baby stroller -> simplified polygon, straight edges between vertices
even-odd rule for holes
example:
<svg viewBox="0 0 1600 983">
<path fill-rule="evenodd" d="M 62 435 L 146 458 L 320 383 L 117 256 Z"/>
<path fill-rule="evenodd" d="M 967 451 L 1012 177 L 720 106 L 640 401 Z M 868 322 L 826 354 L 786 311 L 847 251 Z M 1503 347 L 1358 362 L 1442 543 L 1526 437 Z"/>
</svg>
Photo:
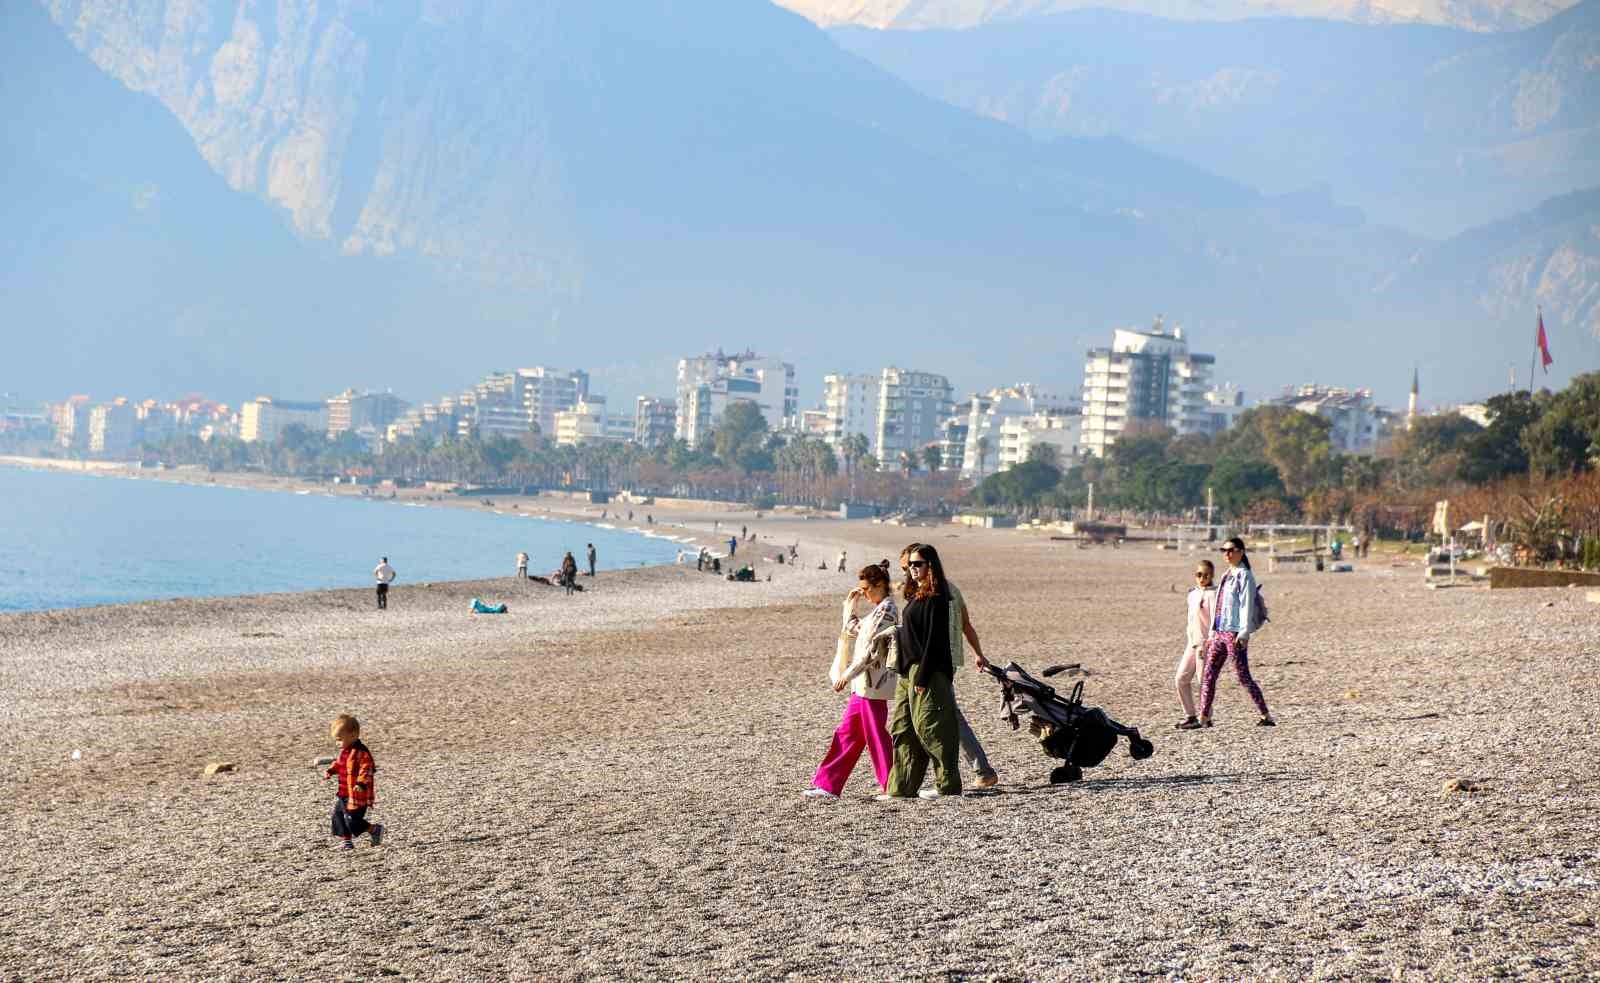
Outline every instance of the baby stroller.
<svg viewBox="0 0 1600 983">
<path fill-rule="evenodd" d="M 1002 716 L 1009 721 L 1014 730 L 1020 727 L 1019 713 L 1030 714 L 1029 731 L 1039 739 L 1045 755 L 1065 762 L 1051 771 L 1051 784 L 1071 783 L 1082 779 L 1082 768 L 1099 766 L 1115 747 L 1119 737 L 1127 737 L 1131 757 L 1135 760 L 1145 760 L 1155 753 L 1153 743 L 1141 737 L 1137 728 L 1124 726 L 1110 717 L 1102 708 L 1084 708 L 1082 701 L 1083 681 L 1076 682 L 1068 698 L 1061 697 L 1054 688 L 1031 675 L 1012 661 L 1002 668 L 991 663 L 986 670 L 1003 686 Z M 1048 677 L 1077 666 L 1053 666 L 1042 673 Z"/>
</svg>

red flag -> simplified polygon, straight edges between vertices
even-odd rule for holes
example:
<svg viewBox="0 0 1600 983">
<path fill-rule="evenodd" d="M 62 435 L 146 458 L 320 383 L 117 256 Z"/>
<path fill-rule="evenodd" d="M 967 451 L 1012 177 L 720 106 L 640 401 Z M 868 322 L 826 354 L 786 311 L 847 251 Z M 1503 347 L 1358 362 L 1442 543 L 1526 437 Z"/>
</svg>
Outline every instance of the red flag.
<svg viewBox="0 0 1600 983">
<path fill-rule="evenodd" d="M 1542 318 L 1542 309 L 1538 314 L 1537 345 L 1539 349 L 1543 369 L 1548 375 L 1548 367 L 1554 362 L 1549 348 L 1548 340 Z"/>
</svg>

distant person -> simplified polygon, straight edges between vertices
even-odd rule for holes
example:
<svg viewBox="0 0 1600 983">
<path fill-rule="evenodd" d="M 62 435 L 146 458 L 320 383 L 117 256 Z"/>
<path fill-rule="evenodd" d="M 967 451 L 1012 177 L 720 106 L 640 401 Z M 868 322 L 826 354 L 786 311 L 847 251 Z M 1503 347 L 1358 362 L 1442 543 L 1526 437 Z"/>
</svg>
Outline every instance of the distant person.
<svg viewBox="0 0 1600 983">
<path fill-rule="evenodd" d="M 741 525 L 741 538 L 748 539 L 749 533 L 747 525 Z"/>
<path fill-rule="evenodd" d="M 1186 644 L 1177 666 L 1175 685 L 1185 717 L 1175 728 L 1182 730 L 1196 729 L 1200 726 L 1195 707 L 1192 685 L 1205 662 L 1215 605 L 1214 566 L 1211 561 L 1202 559 L 1197 562 L 1193 577 L 1196 583 L 1186 596 Z"/>
<path fill-rule="evenodd" d="M 893 759 L 893 745 L 888 730 L 888 701 L 893 698 L 897 681 L 896 673 L 887 666 L 889 649 L 898 625 L 898 611 L 887 574 L 874 565 L 860 571 L 858 586 L 850 591 L 844 603 L 840 653 L 848 652 L 847 662 L 837 657 L 829 675 L 835 693 L 851 691 L 842 717 L 827 752 L 813 779 L 813 787 L 803 792 L 802 796 L 832 801 L 839 797 L 864 748 L 868 752 L 880 792 L 886 792 Z M 864 615 L 858 609 L 861 600 L 869 607 Z M 843 649 L 843 639 L 849 639 L 849 649 Z"/>
<path fill-rule="evenodd" d="M 596 566 L 597 554 L 596 549 L 592 543 L 586 545 L 586 557 L 588 568 L 588 574 L 592 579 L 596 574 Z"/>
<path fill-rule="evenodd" d="M 574 592 L 578 570 L 576 561 L 572 553 L 568 550 L 565 554 L 561 564 L 560 573 L 560 580 L 568 596 Z"/>
<path fill-rule="evenodd" d="M 380 564 L 375 567 L 373 573 L 376 583 L 376 602 L 378 610 L 386 610 L 390 584 L 395 580 L 397 574 L 394 568 L 390 566 L 387 556 L 381 558 Z"/>
<path fill-rule="evenodd" d="M 647 514 L 646 520 L 648 524 L 654 525 L 653 514 Z"/>
<path fill-rule="evenodd" d="M 1257 602 L 1257 586 L 1242 539 L 1235 537 L 1226 541 L 1222 551 L 1229 565 L 1217 589 L 1212 633 L 1208 644 L 1205 671 L 1202 681 L 1199 727 L 1210 727 L 1216 683 L 1224 664 L 1231 658 L 1239 684 L 1247 691 L 1259 712 L 1258 726 L 1276 726 L 1260 688 L 1251 675 L 1248 660 L 1248 645 Z"/>
<path fill-rule="evenodd" d="M 369 750 L 360 739 L 360 723 L 354 716 L 344 714 L 335 718 L 330 725 L 330 735 L 341 750 L 334 763 L 324 773 L 324 780 L 338 776 L 337 801 L 332 813 L 332 835 L 340 839 L 340 849 L 353 850 L 355 837 L 369 833 L 373 847 L 380 846 L 385 830 L 384 824 L 369 824 L 364 816 L 375 803 L 375 762 Z"/>
<path fill-rule="evenodd" d="M 728 544 L 730 558 L 737 555 L 738 541 L 737 537 L 730 537 Z"/>
<path fill-rule="evenodd" d="M 846 572 L 847 558 L 847 552 L 842 549 L 838 556 L 836 564 L 836 572 L 842 573 Z"/>
<path fill-rule="evenodd" d="M 530 560 L 529 554 L 524 551 L 519 551 L 516 556 L 517 576 L 520 579 L 527 579 Z"/>
<path fill-rule="evenodd" d="M 798 544 L 797 542 L 789 546 L 789 559 L 792 564 L 797 563 L 799 559 L 798 550 Z"/>
<path fill-rule="evenodd" d="M 707 553 L 706 548 L 702 547 L 698 550 L 696 559 L 697 565 L 697 571 L 703 572 L 706 564 Z"/>
<path fill-rule="evenodd" d="M 630 509 L 627 513 L 627 520 L 631 522 L 634 518 L 634 512 Z"/>
</svg>

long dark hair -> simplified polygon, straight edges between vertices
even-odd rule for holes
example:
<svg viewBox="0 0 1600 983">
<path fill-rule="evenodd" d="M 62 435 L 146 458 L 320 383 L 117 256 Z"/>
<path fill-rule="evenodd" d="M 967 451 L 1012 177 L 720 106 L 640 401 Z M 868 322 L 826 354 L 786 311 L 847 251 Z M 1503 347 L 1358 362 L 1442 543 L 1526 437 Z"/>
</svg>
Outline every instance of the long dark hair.
<svg viewBox="0 0 1600 983">
<path fill-rule="evenodd" d="M 928 563 L 932 577 L 932 592 L 924 592 L 919 582 L 914 596 L 918 599 L 948 596 L 947 584 L 941 560 L 936 549 L 930 545 L 916 544 L 911 550 L 907 557 L 918 554 Z"/>
<path fill-rule="evenodd" d="M 1240 558 L 1239 565 L 1245 569 L 1250 570 L 1251 566 L 1245 546 L 1244 541 L 1238 537 L 1233 537 L 1224 542 L 1224 547 L 1236 547 L 1240 552 Z"/>
<path fill-rule="evenodd" d="M 901 592 L 903 600 L 908 603 L 916 598 L 917 590 L 917 583 L 910 574 L 909 568 L 905 568 L 903 581 L 901 587 Z M 922 543 L 911 543 L 900 552 L 900 558 L 903 568 L 911 553 L 919 551 L 922 547 Z"/>
</svg>

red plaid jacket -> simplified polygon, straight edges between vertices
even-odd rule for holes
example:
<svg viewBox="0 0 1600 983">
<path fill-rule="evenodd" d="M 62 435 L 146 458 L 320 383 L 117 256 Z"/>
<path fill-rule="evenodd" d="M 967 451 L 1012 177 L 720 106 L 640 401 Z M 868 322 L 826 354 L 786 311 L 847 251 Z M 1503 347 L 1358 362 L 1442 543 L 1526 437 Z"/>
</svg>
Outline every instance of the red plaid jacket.
<svg viewBox="0 0 1600 983">
<path fill-rule="evenodd" d="M 362 742 L 358 740 L 349 747 L 342 749 L 337 759 L 325 774 L 329 776 L 338 775 L 338 796 L 346 801 L 346 808 L 352 810 L 373 805 L 375 801 L 375 764 L 372 754 Z"/>
</svg>

